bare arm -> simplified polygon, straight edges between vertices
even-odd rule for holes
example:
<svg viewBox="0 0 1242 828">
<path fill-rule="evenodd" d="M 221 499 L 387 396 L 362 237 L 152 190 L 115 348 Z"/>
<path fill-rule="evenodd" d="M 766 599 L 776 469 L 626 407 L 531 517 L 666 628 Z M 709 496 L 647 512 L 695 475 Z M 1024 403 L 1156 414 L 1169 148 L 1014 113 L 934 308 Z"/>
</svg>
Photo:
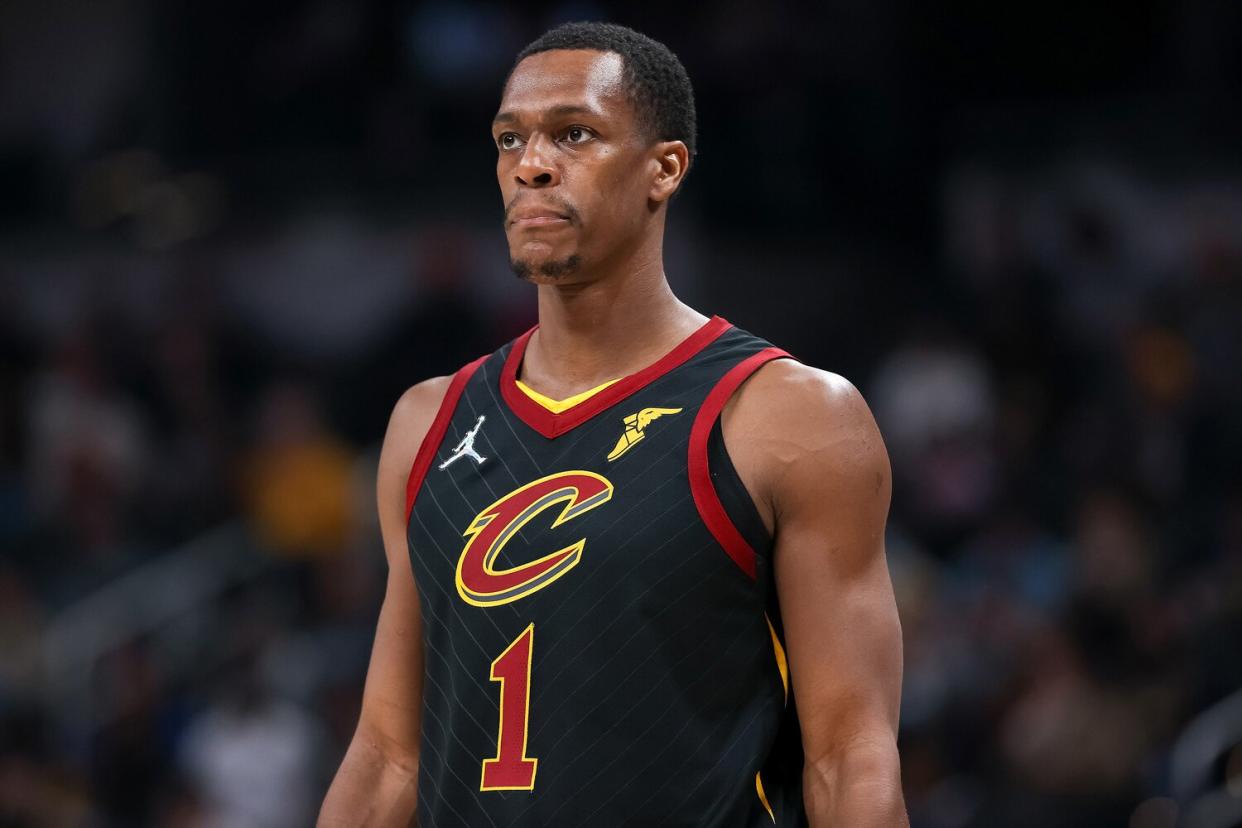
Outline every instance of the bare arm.
<svg viewBox="0 0 1242 828">
<path fill-rule="evenodd" d="M 730 448 L 746 481 L 775 532 L 775 579 L 785 630 L 790 676 L 799 711 L 805 757 L 804 798 L 810 825 L 867 828 L 908 826 L 901 789 L 896 739 L 902 672 L 901 631 L 885 557 L 884 535 L 891 490 L 889 460 L 874 419 L 858 391 L 841 377 L 783 359 L 768 364 L 741 388 L 731 414 L 734 438 Z"/>
<path fill-rule="evenodd" d="M 421 618 L 419 601 L 408 553 L 406 536 L 405 487 L 415 454 L 435 415 L 451 378 L 441 377 L 422 382 L 407 391 L 394 408 L 382 448 L 377 477 L 378 512 L 388 566 L 386 593 L 380 613 L 364 690 L 361 713 L 356 731 L 322 806 L 318 822 L 319 828 L 340 828 L 360 826 L 410 826 L 415 819 L 423 669 Z"/>
</svg>

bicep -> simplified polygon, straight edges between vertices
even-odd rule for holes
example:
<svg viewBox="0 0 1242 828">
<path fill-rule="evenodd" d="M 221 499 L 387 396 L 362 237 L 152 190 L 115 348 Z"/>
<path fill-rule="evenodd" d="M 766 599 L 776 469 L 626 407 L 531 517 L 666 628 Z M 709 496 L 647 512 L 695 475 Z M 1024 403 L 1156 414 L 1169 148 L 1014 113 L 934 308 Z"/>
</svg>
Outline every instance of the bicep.
<svg viewBox="0 0 1242 828">
<path fill-rule="evenodd" d="M 887 455 L 872 416 L 856 390 L 842 381 L 824 386 L 824 399 L 812 399 L 802 410 L 810 412 L 803 424 L 789 423 L 790 432 L 802 435 L 802 449 L 783 464 L 776 477 L 774 500 L 777 511 L 775 578 L 785 631 L 791 678 L 802 724 L 804 749 L 809 761 L 833 755 L 843 747 L 861 741 L 896 740 L 902 664 L 901 632 L 883 545 L 890 493 L 890 476 Z"/>
<path fill-rule="evenodd" d="M 902 663 L 901 633 L 889 577 L 881 549 L 868 564 L 841 573 L 822 560 L 837 550 L 820 533 L 795 532 L 785 535 L 777 551 L 776 576 L 792 682 L 803 731 L 804 750 L 809 760 L 824 756 L 853 741 L 896 734 Z"/>
<path fill-rule="evenodd" d="M 421 615 L 418 592 L 408 550 L 406 532 L 405 486 L 413 459 L 443 393 L 444 381 L 432 380 L 410 389 L 395 408 L 381 452 L 376 487 L 380 526 L 388 567 L 386 589 L 377 624 L 363 695 L 358 731 L 392 760 L 402 764 L 416 763 L 418 753 L 423 675 L 423 655 Z"/>
</svg>

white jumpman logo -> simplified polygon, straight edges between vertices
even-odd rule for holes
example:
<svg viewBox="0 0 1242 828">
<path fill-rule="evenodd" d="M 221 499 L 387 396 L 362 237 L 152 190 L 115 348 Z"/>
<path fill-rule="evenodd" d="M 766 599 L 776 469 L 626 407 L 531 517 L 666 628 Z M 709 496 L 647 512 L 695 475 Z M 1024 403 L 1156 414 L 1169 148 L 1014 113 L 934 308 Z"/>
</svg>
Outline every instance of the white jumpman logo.
<svg viewBox="0 0 1242 828">
<path fill-rule="evenodd" d="M 454 453 L 446 461 L 439 465 L 439 469 L 443 470 L 453 462 L 465 456 L 473 457 L 480 465 L 487 459 L 474 450 L 474 439 L 486 418 L 481 414 L 476 424 L 454 449 Z"/>
</svg>

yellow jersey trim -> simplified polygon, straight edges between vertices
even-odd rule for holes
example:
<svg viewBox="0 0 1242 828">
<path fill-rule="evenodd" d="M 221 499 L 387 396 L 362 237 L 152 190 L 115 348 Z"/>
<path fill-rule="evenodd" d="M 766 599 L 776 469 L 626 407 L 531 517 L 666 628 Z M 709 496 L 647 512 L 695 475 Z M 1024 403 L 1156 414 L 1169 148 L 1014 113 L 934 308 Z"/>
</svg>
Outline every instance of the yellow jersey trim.
<svg viewBox="0 0 1242 828">
<path fill-rule="evenodd" d="M 562 400 L 554 400 L 534 390 L 519 379 L 515 379 L 515 384 L 530 398 L 553 413 L 560 413 L 582 402 L 612 384 L 618 381 L 619 378 L 607 382 L 588 390 Z"/>
<path fill-rule="evenodd" d="M 770 805 L 763 788 L 759 772 L 756 773 L 755 781 L 757 792 L 761 802 L 772 820 L 775 823 L 774 813 Z"/>
<path fill-rule="evenodd" d="M 768 626 L 773 646 L 776 663 L 781 677 L 786 703 L 788 699 L 788 671 L 786 655 L 771 621 L 765 611 L 764 616 Z M 759 773 L 757 772 L 755 778 L 756 791 L 760 800 L 772 821 L 776 822 L 773 811 L 766 796 Z"/>
<path fill-rule="evenodd" d="M 775 657 L 784 688 L 786 701 L 788 698 L 788 672 L 786 655 L 773 626 L 765 611 L 765 619 L 767 622 L 774 648 Z"/>
</svg>

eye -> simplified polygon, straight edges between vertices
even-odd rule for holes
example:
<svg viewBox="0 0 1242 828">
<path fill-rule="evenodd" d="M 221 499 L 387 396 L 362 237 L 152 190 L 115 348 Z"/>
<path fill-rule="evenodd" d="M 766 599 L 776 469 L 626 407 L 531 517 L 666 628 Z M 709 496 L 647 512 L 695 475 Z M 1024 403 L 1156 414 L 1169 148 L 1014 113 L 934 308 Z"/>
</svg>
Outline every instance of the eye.
<svg viewBox="0 0 1242 828">
<path fill-rule="evenodd" d="M 503 150 L 518 148 L 522 143 L 520 138 L 516 133 L 506 132 L 500 135 L 497 140 L 498 147 Z"/>
<path fill-rule="evenodd" d="M 579 126 L 573 126 L 566 130 L 564 134 L 567 141 L 572 144 L 584 143 L 594 137 L 593 133 L 589 129 Z"/>
</svg>

